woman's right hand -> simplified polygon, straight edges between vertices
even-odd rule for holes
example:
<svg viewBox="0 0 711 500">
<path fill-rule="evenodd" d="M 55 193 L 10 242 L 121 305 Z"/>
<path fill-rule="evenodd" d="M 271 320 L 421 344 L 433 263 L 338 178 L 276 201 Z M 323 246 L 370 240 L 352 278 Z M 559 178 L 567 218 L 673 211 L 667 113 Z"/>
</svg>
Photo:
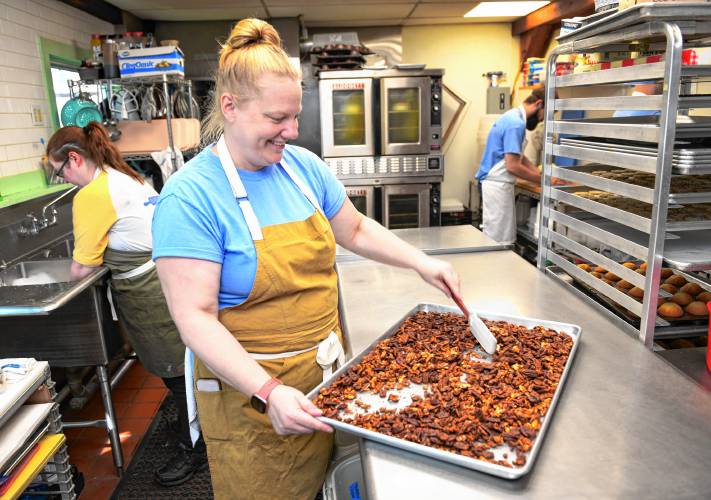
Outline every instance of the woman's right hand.
<svg viewBox="0 0 711 500">
<path fill-rule="evenodd" d="M 300 391 L 291 386 L 280 385 L 273 389 L 268 399 L 268 415 L 277 434 L 281 435 L 300 434 L 306 434 L 316 431 L 333 432 L 332 428 L 315 418 L 323 413 Z"/>
</svg>

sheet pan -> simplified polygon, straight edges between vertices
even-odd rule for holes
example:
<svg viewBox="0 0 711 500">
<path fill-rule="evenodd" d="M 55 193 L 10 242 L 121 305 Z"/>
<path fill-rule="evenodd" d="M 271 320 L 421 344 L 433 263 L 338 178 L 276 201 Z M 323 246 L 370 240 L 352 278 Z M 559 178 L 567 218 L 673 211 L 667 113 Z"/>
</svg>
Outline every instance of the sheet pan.
<svg viewBox="0 0 711 500">
<path fill-rule="evenodd" d="M 479 316 L 484 319 L 502 321 L 531 328 L 537 326 L 542 326 L 569 335 L 574 343 L 548 410 L 541 423 L 541 427 L 533 442 L 532 448 L 526 455 L 526 464 L 520 467 L 514 466 L 510 468 L 412 442 L 365 429 L 339 420 L 323 417 L 318 418 L 337 429 L 397 448 L 507 479 L 516 479 L 529 473 L 535 462 L 572 365 L 579 343 L 582 330 L 578 325 L 490 312 L 478 311 Z M 399 321 L 362 351 L 337 370 L 332 376 L 308 393 L 307 397 L 312 400 L 317 397 L 321 388 L 329 386 L 352 366 L 357 364 L 381 341 L 393 335 L 407 318 L 421 311 L 426 312 L 462 314 L 457 307 L 426 303 L 418 305 L 410 311 Z M 401 396 L 399 404 L 390 403 L 376 395 L 371 396 L 378 400 L 376 405 L 371 405 L 371 413 L 381 407 L 392 408 L 407 406 L 411 400 L 411 395 L 421 390 L 418 386 L 399 391 L 390 391 L 388 393 L 396 392 Z M 513 459 L 511 451 L 507 446 L 501 446 L 491 450 L 497 459 L 503 459 L 503 453 L 507 453 Z M 359 393 L 357 397 L 368 402 L 369 396 Z M 353 411 L 363 412 L 366 411 L 353 405 Z"/>
</svg>

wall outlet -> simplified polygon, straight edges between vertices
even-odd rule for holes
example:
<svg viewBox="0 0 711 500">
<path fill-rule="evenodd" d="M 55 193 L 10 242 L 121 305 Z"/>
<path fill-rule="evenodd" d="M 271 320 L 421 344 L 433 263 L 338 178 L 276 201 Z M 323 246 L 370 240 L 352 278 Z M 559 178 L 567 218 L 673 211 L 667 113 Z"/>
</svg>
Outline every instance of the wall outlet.
<svg viewBox="0 0 711 500">
<path fill-rule="evenodd" d="M 31 118 L 33 126 L 45 126 L 45 121 L 44 114 L 42 105 L 38 104 L 33 104 L 31 107 Z"/>
</svg>

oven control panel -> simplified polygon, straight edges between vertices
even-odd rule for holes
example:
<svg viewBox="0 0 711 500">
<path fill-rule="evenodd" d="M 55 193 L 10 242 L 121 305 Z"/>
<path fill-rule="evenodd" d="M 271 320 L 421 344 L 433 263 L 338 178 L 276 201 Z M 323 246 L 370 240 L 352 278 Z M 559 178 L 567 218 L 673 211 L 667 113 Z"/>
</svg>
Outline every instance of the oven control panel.
<svg viewBox="0 0 711 500">
<path fill-rule="evenodd" d="M 431 185 L 430 194 L 430 202 L 429 206 L 430 210 L 430 219 L 429 217 L 430 226 L 441 226 L 441 201 L 440 184 L 436 183 Z"/>
<path fill-rule="evenodd" d="M 442 81 L 441 77 L 431 77 L 431 86 L 430 129 L 430 151 L 437 152 L 441 150 L 442 140 Z"/>
</svg>

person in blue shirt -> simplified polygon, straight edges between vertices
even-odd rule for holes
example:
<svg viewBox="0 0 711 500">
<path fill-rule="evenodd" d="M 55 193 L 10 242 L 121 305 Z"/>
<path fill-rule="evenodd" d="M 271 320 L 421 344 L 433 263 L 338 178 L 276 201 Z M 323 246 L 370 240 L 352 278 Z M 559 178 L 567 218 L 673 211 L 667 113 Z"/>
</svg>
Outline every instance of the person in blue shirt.
<svg viewBox="0 0 711 500">
<path fill-rule="evenodd" d="M 544 89 L 540 88 L 533 91 L 518 108 L 512 109 L 503 114 L 493 125 L 487 138 L 486 147 L 476 177 L 480 182 L 482 197 L 482 231 L 489 237 L 500 243 L 511 244 L 516 240 L 516 227 L 514 203 L 514 182 L 517 177 L 539 184 L 541 177 L 537 168 L 522 154 L 525 147 L 525 130 L 534 130 L 543 117 L 545 96 Z"/>
<path fill-rule="evenodd" d="M 321 159 L 307 150 L 287 144 L 298 137 L 298 116 L 301 110 L 300 71 L 289 63 L 275 28 L 262 20 L 245 19 L 236 24 L 220 53 L 214 104 L 203 134 L 213 142 L 167 181 L 156 206 L 153 222 L 153 255 L 172 316 L 186 345 L 186 383 L 192 418 L 195 404 L 206 445 L 215 499 L 313 499 L 323 483 L 331 452 L 333 429 L 316 418 L 322 412 L 304 395 L 330 375 L 334 362 L 344 360 L 339 323 L 337 277 L 334 269 L 336 242 L 352 252 L 389 264 L 412 269 L 448 296 L 460 296 L 459 277 L 450 264 L 428 256 L 399 239 L 376 222 L 360 214 L 346 196 L 344 188 Z"/>
<path fill-rule="evenodd" d="M 662 85 L 655 82 L 638 82 L 635 86 L 631 95 L 634 96 L 645 96 L 662 94 Z M 650 116 L 660 116 L 660 110 L 616 110 L 613 114 L 614 118 L 627 117 Z"/>
</svg>

